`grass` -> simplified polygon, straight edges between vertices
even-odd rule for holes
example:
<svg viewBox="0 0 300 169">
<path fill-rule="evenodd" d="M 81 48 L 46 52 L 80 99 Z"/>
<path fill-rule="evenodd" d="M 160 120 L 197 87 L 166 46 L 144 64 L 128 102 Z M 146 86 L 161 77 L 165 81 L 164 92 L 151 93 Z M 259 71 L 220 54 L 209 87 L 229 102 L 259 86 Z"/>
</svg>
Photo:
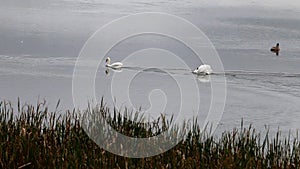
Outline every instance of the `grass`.
<svg viewBox="0 0 300 169">
<path fill-rule="evenodd" d="M 102 115 L 111 126 L 118 131 L 128 136 L 142 138 L 156 135 L 170 128 L 170 121 L 166 120 L 164 116 L 151 123 L 143 123 L 144 119 L 141 114 L 129 112 L 125 109 L 123 114 L 115 109 L 110 110 L 102 101 L 100 105 L 94 108 L 89 108 L 80 117 L 78 112 L 74 111 L 67 111 L 64 116 L 58 116 L 58 112 L 50 112 L 43 102 L 36 105 L 18 105 L 15 111 L 10 103 L 2 101 L 0 104 L 0 168 L 108 168 L 159 168 L 163 169 L 168 168 L 300 168 L 300 145 L 298 139 L 280 139 L 279 133 L 273 138 L 269 138 L 269 135 L 262 136 L 256 132 L 254 128 L 250 126 L 246 128 L 241 125 L 241 129 L 233 129 L 232 131 L 224 132 L 220 138 L 215 138 L 201 131 L 195 122 L 190 124 L 190 130 L 186 131 L 185 139 L 168 151 L 162 154 L 156 156 L 145 158 L 128 158 L 115 155 L 100 148 L 89 138 L 83 129 L 81 125 L 89 125 L 83 121 L 89 115 L 98 114 Z M 178 128 L 174 128 L 172 132 L 179 130 Z"/>
</svg>

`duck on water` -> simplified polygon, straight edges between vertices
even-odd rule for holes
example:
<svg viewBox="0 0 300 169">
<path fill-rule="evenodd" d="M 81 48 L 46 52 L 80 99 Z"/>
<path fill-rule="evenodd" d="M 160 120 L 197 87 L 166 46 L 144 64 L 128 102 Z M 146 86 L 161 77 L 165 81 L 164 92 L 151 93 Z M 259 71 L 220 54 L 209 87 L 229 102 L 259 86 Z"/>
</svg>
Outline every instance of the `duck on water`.
<svg viewBox="0 0 300 169">
<path fill-rule="evenodd" d="M 279 43 L 277 43 L 276 46 L 272 47 L 270 50 L 271 52 L 276 53 L 277 57 L 279 54 L 280 48 L 279 47 Z"/>
</svg>

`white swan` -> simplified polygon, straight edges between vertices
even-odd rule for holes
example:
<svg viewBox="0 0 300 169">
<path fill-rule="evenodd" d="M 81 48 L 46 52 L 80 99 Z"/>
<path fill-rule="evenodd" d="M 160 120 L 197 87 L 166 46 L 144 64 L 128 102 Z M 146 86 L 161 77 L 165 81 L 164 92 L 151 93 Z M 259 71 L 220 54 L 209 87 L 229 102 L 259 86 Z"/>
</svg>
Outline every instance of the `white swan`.
<svg viewBox="0 0 300 169">
<path fill-rule="evenodd" d="M 198 74 L 206 75 L 210 75 L 212 73 L 212 69 L 210 65 L 203 64 L 205 65 L 201 65 L 193 71 L 193 73 Z"/>
<path fill-rule="evenodd" d="M 117 62 L 110 64 L 110 60 L 111 61 L 109 57 L 107 57 L 106 60 L 106 67 L 113 68 L 114 69 L 118 69 L 122 68 L 123 64 L 124 63 L 118 62 Z"/>
</svg>

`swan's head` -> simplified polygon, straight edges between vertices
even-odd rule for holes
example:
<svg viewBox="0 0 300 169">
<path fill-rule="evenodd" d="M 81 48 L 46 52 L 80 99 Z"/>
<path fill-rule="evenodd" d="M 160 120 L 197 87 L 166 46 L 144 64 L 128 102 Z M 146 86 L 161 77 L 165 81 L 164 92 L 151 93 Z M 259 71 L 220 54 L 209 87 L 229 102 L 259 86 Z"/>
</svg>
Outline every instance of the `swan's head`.
<svg viewBox="0 0 300 169">
<path fill-rule="evenodd" d="M 110 58 L 108 56 L 106 59 L 106 64 L 110 64 Z"/>
<path fill-rule="evenodd" d="M 198 73 L 198 71 L 199 67 L 198 67 L 192 72 L 196 74 Z"/>
</svg>

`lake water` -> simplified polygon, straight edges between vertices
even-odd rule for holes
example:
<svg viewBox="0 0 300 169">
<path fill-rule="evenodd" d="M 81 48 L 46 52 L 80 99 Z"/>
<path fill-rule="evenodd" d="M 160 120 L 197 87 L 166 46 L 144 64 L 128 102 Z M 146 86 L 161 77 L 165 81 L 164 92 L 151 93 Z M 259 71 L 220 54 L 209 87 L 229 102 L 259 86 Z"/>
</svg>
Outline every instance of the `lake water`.
<svg viewBox="0 0 300 169">
<path fill-rule="evenodd" d="M 300 8 L 296 5 L 290 4 L 274 6 L 271 2 L 264 4 L 255 1 L 242 3 L 234 0 L 228 4 L 222 1 L 204 3 L 206 2 L 188 0 L 184 1 L 108 1 L 82 0 L 44 1 L 32 0 L 27 2 L 19 1 L 2 1 L 0 9 L 0 87 L 1 99 L 11 100 L 14 104 L 19 96 L 23 102 L 36 103 L 38 99 L 46 99 L 50 107 L 54 108 L 58 99 L 62 100 L 60 110 L 73 107 L 72 92 L 72 77 L 77 56 L 88 38 L 99 28 L 113 20 L 126 15 L 141 12 L 161 12 L 173 14 L 188 20 L 202 30 L 207 36 L 215 47 L 224 66 L 227 83 L 227 94 L 225 108 L 217 132 L 239 127 L 242 118 L 245 125 L 252 124 L 259 130 L 264 131 L 266 126 L 276 131 L 278 127 L 286 134 L 290 129 L 293 133 L 300 128 L 300 21 Z M 176 113 L 180 106 L 180 90 L 172 76 L 184 77 L 188 80 L 196 79 L 199 90 L 195 93 L 200 95 L 201 101 L 198 112 L 190 112 L 190 115 L 199 114 L 199 118 L 203 119 L 210 106 L 211 92 L 211 84 L 208 77 L 201 77 L 191 74 L 191 69 L 182 68 L 164 67 L 170 58 L 164 52 L 158 52 L 148 57 L 146 53 L 140 53 L 136 57 L 142 57 L 146 63 L 161 64 L 156 66 L 137 65 L 127 59 L 128 64 L 121 72 L 110 70 L 107 74 L 104 59 L 100 64 L 95 81 L 96 98 L 100 99 L 103 95 L 109 106 L 114 106 L 114 99 L 123 107 L 128 105 L 119 98 L 113 98 L 111 91 L 111 80 L 115 75 L 121 79 L 126 77 L 127 73 L 137 73 L 128 87 L 130 102 L 136 109 L 148 110 L 149 116 L 155 117 L 165 110 L 167 114 Z M 190 51 L 174 40 L 154 35 L 144 35 L 128 39 L 113 48 L 108 54 L 113 61 L 121 61 L 134 52 L 145 48 L 159 48 L 171 51 L 184 58 L 184 62 L 191 68 L 196 68 L 201 62 Z M 278 42 L 282 47 L 279 57 L 270 52 L 269 48 Z M 192 98 L 195 91 L 187 91 Z M 211 78 L 219 78 L 217 74 Z"/>
</svg>

